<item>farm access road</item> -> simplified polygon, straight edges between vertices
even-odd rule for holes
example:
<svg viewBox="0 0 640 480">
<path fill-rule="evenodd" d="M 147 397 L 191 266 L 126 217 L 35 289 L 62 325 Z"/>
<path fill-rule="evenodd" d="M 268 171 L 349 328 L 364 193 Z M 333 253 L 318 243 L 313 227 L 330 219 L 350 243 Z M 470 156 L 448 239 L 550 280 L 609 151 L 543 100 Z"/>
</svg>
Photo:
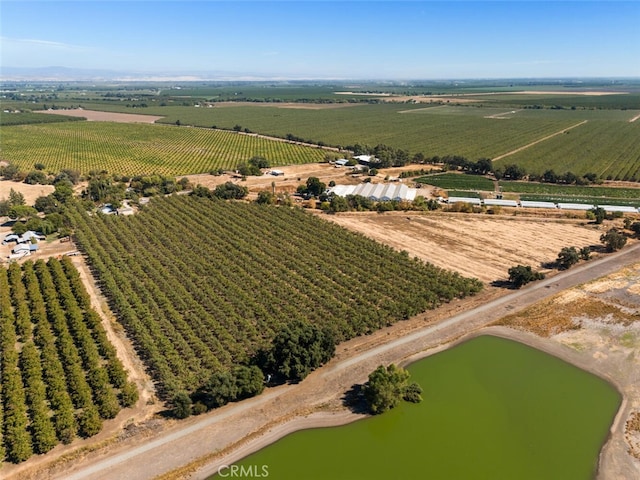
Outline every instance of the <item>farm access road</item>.
<svg viewBox="0 0 640 480">
<path fill-rule="evenodd" d="M 76 464 L 62 465 L 48 475 L 39 477 L 71 480 L 152 479 L 176 470 L 163 478 L 179 478 L 192 474 L 197 478 L 204 478 L 216 472 L 219 466 L 229 464 L 296 429 L 346 423 L 364 417 L 344 410 L 341 397 L 352 385 L 366 381 L 368 374 L 380 364 L 403 363 L 475 330 L 479 329 L 505 316 L 572 287 L 612 273 L 626 266 L 637 262 L 640 257 L 640 242 L 621 251 L 587 263 L 492 300 L 479 306 L 434 323 L 426 316 L 422 316 L 408 333 L 402 331 L 402 325 L 415 319 L 381 330 L 369 336 L 356 338 L 338 346 L 336 357 L 325 366 L 314 372 L 298 385 L 284 385 L 269 389 L 257 397 L 228 405 L 213 412 L 178 422 L 163 432 L 150 438 L 128 439 L 108 450 L 91 453 Z"/>
</svg>

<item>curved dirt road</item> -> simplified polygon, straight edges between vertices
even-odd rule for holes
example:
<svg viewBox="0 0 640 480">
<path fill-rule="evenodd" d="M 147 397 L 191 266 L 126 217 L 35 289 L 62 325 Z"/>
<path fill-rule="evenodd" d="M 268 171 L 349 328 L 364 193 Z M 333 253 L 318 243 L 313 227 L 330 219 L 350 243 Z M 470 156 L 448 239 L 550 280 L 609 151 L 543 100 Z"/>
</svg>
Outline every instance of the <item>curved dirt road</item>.
<svg viewBox="0 0 640 480">
<path fill-rule="evenodd" d="M 305 424 L 304 417 L 315 411 L 340 411 L 340 396 L 354 384 L 364 382 L 369 372 L 382 363 L 400 363 L 415 354 L 442 344 L 568 288 L 614 272 L 626 265 L 637 262 L 640 257 L 640 242 L 619 252 L 598 259 L 493 300 L 481 306 L 454 316 L 435 324 L 420 328 L 404 336 L 359 352 L 358 342 L 347 342 L 340 347 L 338 356 L 327 365 L 313 373 L 298 385 L 285 385 L 270 389 L 258 397 L 228 405 L 211 413 L 176 423 L 174 427 L 141 443 L 129 446 L 126 442 L 110 451 L 92 453 L 76 466 L 68 465 L 54 475 L 39 478 L 57 478 L 69 480 L 92 479 L 151 479 L 185 465 L 198 463 L 197 478 L 217 471 L 217 466 L 231 461 L 240 454 L 247 454 L 280 437 L 292 419 L 302 429 Z M 345 414 L 343 409 L 338 422 L 332 420 L 327 423 L 342 423 L 360 417 L 354 414 Z M 309 420 L 318 422 L 315 416 Z"/>
</svg>

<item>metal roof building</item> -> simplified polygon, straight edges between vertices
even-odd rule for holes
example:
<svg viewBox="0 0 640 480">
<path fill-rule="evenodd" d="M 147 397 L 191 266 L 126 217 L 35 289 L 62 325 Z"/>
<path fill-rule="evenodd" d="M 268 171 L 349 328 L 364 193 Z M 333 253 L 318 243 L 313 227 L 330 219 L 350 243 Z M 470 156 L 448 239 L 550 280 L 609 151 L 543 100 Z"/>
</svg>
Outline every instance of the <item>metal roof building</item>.
<svg viewBox="0 0 640 480">
<path fill-rule="evenodd" d="M 639 210 L 635 207 L 631 206 L 626 206 L 606 205 L 601 205 L 599 206 L 607 212 L 616 212 L 633 213 L 637 213 L 638 211 Z"/>
<path fill-rule="evenodd" d="M 514 200 L 498 199 L 484 199 L 484 204 L 488 206 L 497 206 L 516 207 L 518 206 L 518 202 Z"/>
<path fill-rule="evenodd" d="M 523 208 L 538 208 L 555 209 L 557 208 L 556 204 L 552 202 L 538 201 L 531 201 L 521 200 L 520 203 Z"/>
<path fill-rule="evenodd" d="M 581 210 L 585 211 L 590 210 L 594 208 L 594 205 L 587 204 L 571 203 L 558 203 L 558 207 L 559 209 L 568 210 Z"/>
<path fill-rule="evenodd" d="M 402 183 L 394 184 L 380 184 L 365 183 L 357 185 L 337 185 L 329 189 L 329 194 L 339 195 L 337 196 L 357 195 L 362 196 L 374 201 L 413 201 L 417 195 L 417 189 L 408 187 Z"/>
<path fill-rule="evenodd" d="M 468 203 L 474 205 L 481 205 L 481 200 L 480 198 L 470 197 L 449 197 L 447 200 L 449 204 L 456 203 Z"/>
</svg>

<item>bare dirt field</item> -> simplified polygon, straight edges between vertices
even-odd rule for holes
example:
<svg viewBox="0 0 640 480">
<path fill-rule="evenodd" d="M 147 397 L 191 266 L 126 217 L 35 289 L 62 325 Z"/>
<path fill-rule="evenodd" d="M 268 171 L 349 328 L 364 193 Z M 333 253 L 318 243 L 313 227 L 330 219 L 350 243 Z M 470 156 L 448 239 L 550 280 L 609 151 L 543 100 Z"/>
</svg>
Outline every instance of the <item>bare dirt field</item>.
<svg viewBox="0 0 640 480">
<path fill-rule="evenodd" d="M 26 205 L 33 205 L 36 199 L 41 196 L 46 196 L 50 194 L 55 190 L 53 186 L 49 185 L 31 185 L 20 182 L 16 182 L 7 180 L 0 180 L 0 200 L 7 199 L 9 198 L 9 194 L 11 189 L 22 194 L 25 198 Z"/>
<path fill-rule="evenodd" d="M 323 217 L 347 228 L 364 234 L 369 237 L 441 267 L 457 271 L 463 275 L 478 278 L 485 282 L 507 279 L 507 269 L 518 264 L 530 265 L 535 269 L 540 269 L 542 263 L 554 261 L 562 247 L 569 246 L 581 247 L 600 244 L 599 237 L 609 226 L 585 225 L 585 220 L 554 219 L 514 216 L 497 216 L 449 213 L 411 214 L 396 212 L 381 214 L 369 212 L 328 215 Z"/>
<path fill-rule="evenodd" d="M 164 117 L 158 116 L 135 114 L 130 114 L 109 112 L 86 110 L 79 108 L 80 109 L 56 110 L 51 110 L 39 111 L 35 113 L 52 114 L 86 118 L 89 121 L 98 121 L 124 123 L 152 123 Z"/>
</svg>

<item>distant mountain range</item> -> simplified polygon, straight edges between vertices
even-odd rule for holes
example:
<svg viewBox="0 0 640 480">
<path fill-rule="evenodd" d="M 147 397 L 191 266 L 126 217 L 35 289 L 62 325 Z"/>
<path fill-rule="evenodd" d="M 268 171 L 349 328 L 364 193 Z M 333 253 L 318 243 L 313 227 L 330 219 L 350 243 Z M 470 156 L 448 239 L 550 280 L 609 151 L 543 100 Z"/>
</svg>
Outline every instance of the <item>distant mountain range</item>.
<svg viewBox="0 0 640 480">
<path fill-rule="evenodd" d="M 32 68 L 27 68 L 3 66 L 0 69 L 0 81 L 54 81 L 104 81 L 243 81 L 295 80 L 311 80 L 315 78 L 290 76 L 278 76 L 258 75 L 234 72 L 187 72 L 183 73 L 169 72 L 140 72 L 120 71 L 101 69 L 86 69 L 55 66 Z"/>
</svg>

